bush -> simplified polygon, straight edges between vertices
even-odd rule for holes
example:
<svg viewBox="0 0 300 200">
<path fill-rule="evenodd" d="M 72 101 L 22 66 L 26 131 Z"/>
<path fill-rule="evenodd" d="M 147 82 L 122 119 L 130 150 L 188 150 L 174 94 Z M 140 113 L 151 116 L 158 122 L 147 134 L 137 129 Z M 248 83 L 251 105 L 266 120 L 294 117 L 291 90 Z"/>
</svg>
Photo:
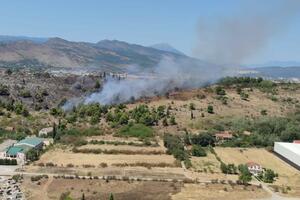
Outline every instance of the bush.
<svg viewBox="0 0 300 200">
<path fill-rule="evenodd" d="M 1 96 L 6 96 L 10 95 L 9 89 L 7 85 L 0 84 L 0 96 L 3 95 Z"/>
<path fill-rule="evenodd" d="M 200 146 L 197 145 L 193 145 L 192 149 L 191 150 L 192 155 L 198 157 L 203 157 L 207 156 L 207 154 L 205 150 Z"/>
<path fill-rule="evenodd" d="M 153 137 L 153 129 L 142 124 L 135 124 L 131 125 L 127 125 L 123 127 L 120 129 L 119 130 L 117 134 L 118 136 L 133 137 L 141 138 L 142 139 L 146 138 Z"/>
<path fill-rule="evenodd" d="M 208 105 L 207 110 L 208 113 L 213 114 L 214 113 L 214 109 L 212 105 Z"/>
<path fill-rule="evenodd" d="M 224 89 L 220 86 L 217 86 L 215 89 L 216 94 L 219 95 L 223 96 L 227 94 L 226 93 Z"/>
</svg>

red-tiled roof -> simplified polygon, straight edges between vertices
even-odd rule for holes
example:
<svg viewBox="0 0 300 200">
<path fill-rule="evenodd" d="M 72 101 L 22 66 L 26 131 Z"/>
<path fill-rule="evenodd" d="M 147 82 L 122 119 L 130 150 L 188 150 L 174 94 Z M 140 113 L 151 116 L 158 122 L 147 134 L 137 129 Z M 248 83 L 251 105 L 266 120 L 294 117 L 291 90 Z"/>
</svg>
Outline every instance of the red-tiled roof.
<svg viewBox="0 0 300 200">
<path fill-rule="evenodd" d="M 262 166 L 260 164 L 256 163 L 251 161 L 251 162 L 246 163 L 246 164 L 248 167 L 257 166 Z"/>
</svg>

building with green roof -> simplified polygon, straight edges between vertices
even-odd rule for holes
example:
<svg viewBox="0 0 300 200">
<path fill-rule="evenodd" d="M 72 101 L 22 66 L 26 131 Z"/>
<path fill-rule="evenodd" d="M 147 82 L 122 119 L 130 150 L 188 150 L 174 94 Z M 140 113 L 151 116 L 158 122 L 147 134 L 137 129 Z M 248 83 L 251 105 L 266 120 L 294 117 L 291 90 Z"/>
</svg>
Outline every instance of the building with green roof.
<svg viewBox="0 0 300 200">
<path fill-rule="evenodd" d="M 43 139 L 35 137 L 29 137 L 22 140 L 7 148 L 6 153 L 6 157 L 14 158 L 18 158 L 24 160 L 25 162 L 26 158 L 26 153 L 30 150 L 34 148 L 35 149 L 42 149 L 44 144 Z"/>
<path fill-rule="evenodd" d="M 34 148 L 38 148 L 43 146 L 43 140 L 42 138 L 34 137 L 27 137 L 29 138 L 24 138 L 26 139 L 21 140 L 13 146 L 28 146 Z"/>
</svg>

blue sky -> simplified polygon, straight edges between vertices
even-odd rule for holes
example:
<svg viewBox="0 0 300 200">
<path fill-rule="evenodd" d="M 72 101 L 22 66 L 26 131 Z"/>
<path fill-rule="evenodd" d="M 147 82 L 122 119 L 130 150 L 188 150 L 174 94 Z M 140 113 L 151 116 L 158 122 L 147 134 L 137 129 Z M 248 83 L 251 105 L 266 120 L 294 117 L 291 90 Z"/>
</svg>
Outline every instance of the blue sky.
<svg viewBox="0 0 300 200">
<path fill-rule="evenodd" d="M 10 0 L 8 1 L 1 1 L 0 6 L 1 15 L 0 20 L 0 35 L 19 35 L 39 37 L 52 37 L 56 36 L 75 41 L 83 41 L 96 42 L 103 39 L 116 39 L 138 44 L 147 45 L 164 42 L 168 43 L 187 54 L 193 56 L 197 38 L 197 26 L 200 20 L 205 18 L 209 23 L 229 15 L 235 15 L 240 9 L 246 1 L 256 2 L 257 9 L 268 9 L 274 5 L 278 0 L 263 0 L 265 2 L 252 0 L 228 0 L 224 1 L 216 0 L 132 0 L 34 0 Z M 248 63 L 264 62 L 272 60 L 281 60 L 285 61 L 290 60 L 300 61 L 300 15 L 296 15 L 289 19 L 288 23 L 279 34 L 273 35 L 260 51 L 245 60 Z M 253 13 L 257 12 L 254 8 Z M 236 18 L 240 17 L 237 13 Z"/>
</svg>

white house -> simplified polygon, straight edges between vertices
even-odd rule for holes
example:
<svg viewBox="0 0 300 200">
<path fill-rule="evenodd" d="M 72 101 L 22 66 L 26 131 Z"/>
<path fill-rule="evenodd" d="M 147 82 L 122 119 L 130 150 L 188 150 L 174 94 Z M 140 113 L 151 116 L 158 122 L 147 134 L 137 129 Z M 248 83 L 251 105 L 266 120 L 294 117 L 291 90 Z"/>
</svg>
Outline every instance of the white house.
<svg viewBox="0 0 300 200">
<path fill-rule="evenodd" d="M 261 165 L 257 163 L 253 162 L 249 162 L 245 164 L 247 165 L 249 171 L 251 171 L 249 172 L 255 176 L 256 176 L 260 173 L 263 172 L 263 169 Z"/>
</svg>

